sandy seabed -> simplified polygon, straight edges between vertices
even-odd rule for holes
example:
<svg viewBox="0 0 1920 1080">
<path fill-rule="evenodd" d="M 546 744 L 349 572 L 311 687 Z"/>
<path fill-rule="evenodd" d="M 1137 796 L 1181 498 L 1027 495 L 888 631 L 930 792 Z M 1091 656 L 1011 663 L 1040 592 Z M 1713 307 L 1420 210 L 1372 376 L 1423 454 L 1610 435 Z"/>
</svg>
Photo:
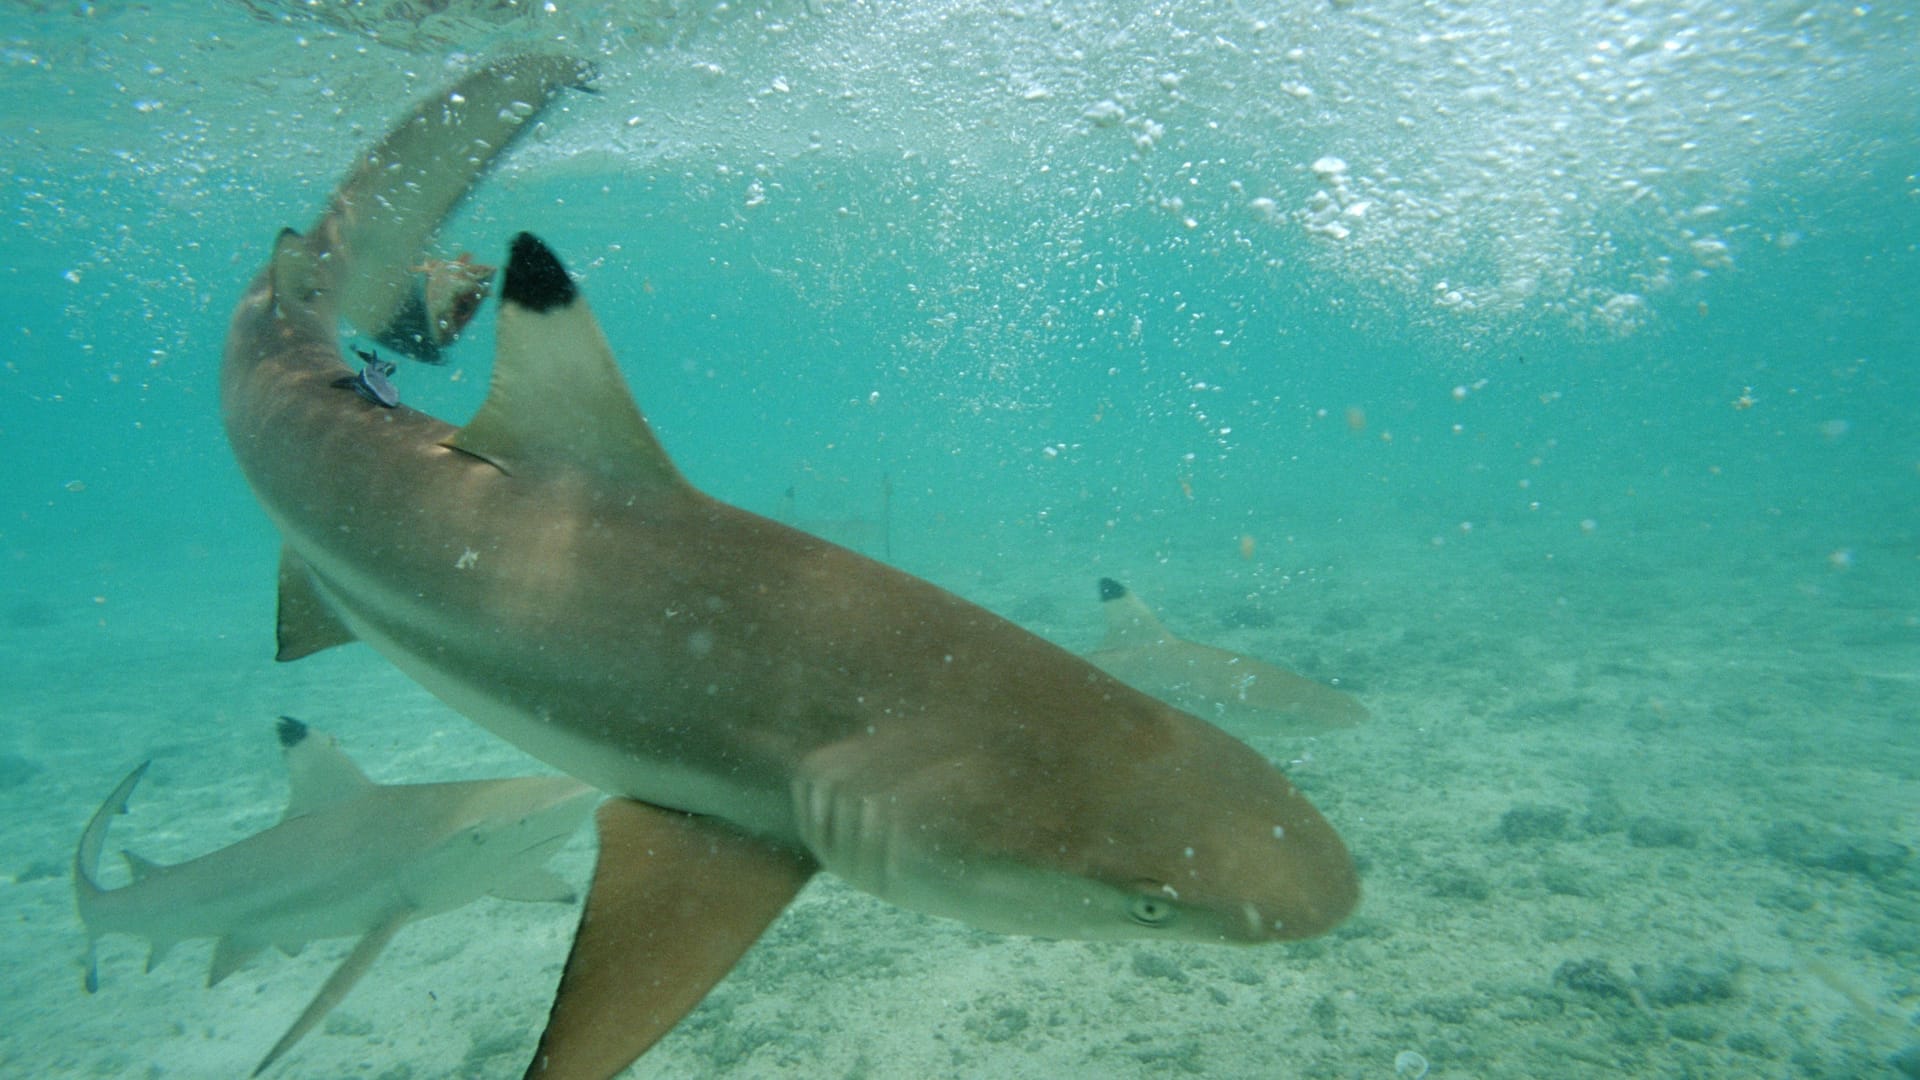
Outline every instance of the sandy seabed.
<svg viewBox="0 0 1920 1080">
<path fill-rule="evenodd" d="M 1788 543 L 1704 573 L 1688 544 L 1641 535 L 1632 543 L 1585 537 L 1552 559 L 1517 538 L 1379 543 L 1289 567 L 1173 545 L 1150 557 L 1048 540 L 992 567 L 926 560 L 913 568 L 1072 648 L 1099 638 L 1094 576 L 1128 579 L 1179 632 L 1341 682 L 1373 710 L 1368 727 L 1318 737 L 1239 731 L 1289 772 L 1346 836 L 1363 868 L 1366 900 L 1355 918 L 1323 940 L 1263 948 L 1035 941 L 994 935 L 900 910 L 825 878 L 810 886 L 731 976 L 630 1074 L 643 1077 L 1412 1077 L 1424 1061 L 1430 1077 L 1848 1077 L 1916 1075 L 1920 954 L 1920 626 L 1898 545 L 1843 567 Z M 288 712 L 333 733 L 376 780 L 399 782 L 520 774 L 540 767 L 433 700 L 361 646 L 280 667 L 269 663 L 270 552 L 233 561 L 202 553 L 150 568 L 127 564 L 24 581 L 120 580 L 98 598 L 16 584 L 0 633 L 9 678 L 0 779 L 0 892 L 12 930 L 0 939 L 0 1073 L 19 1076 L 204 1077 L 245 1075 L 345 953 L 346 942 L 319 942 L 295 958 L 266 953 L 213 989 L 203 987 L 211 946 L 188 942 L 143 975 L 144 944 L 119 936 L 102 943 L 100 993 L 83 993 L 69 865 L 85 819 L 131 763 L 156 762 L 112 840 L 164 862 L 191 857 L 273 824 L 286 797 L 270 722 Z M 486 901 L 409 926 L 340 1008 L 271 1073 L 286 1078 L 517 1077 L 534 1045 L 577 913 L 574 906 Z M 583 829 L 553 867 L 584 886 L 593 842 Z"/>
</svg>

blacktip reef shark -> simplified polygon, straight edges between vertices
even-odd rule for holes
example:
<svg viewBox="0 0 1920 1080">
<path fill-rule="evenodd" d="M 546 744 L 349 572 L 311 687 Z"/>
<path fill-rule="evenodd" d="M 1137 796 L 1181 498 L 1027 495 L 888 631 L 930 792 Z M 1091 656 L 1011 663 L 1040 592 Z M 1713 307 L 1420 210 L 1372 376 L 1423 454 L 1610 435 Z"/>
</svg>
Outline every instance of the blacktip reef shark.
<svg viewBox="0 0 1920 1080">
<path fill-rule="evenodd" d="M 1132 686 L 1224 723 L 1280 729 L 1292 733 L 1309 733 L 1357 726 L 1369 718 L 1366 706 L 1347 693 L 1248 655 L 1176 637 L 1142 600 L 1119 582 L 1105 577 L 1099 581 L 1099 594 L 1106 617 L 1106 635 L 1100 646 L 1085 656 L 1095 665 Z"/>
<path fill-rule="evenodd" d="M 151 762 L 135 767 L 95 813 L 83 834 L 73 862 L 77 905 L 88 936 L 85 985 L 90 994 L 98 985 L 94 943 L 106 933 L 127 933 L 149 941 L 148 971 L 180 940 L 217 939 L 207 984 L 216 985 L 268 945 L 293 954 L 311 940 L 358 936 L 358 943 L 253 1072 L 257 1076 L 284 1054 L 341 1001 L 404 924 L 459 907 L 485 895 L 521 900 L 570 900 L 573 892 L 542 866 L 578 828 L 601 793 L 570 778 L 550 776 L 387 786 L 370 781 L 330 738 L 286 717 L 277 728 L 289 774 L 291 797 L 281 822 L 264 831 L 187 862 L 162 866 L 125 851 L 132 883 L 112 890 L 99 885 L 98 864 L 111 819 L 121 813 Z"/>
<path fill-rule="evenodd" d="M 820 869 L 900 906 L 1004 932 L 1064 938 L 1256 943 L 1310 937 L 1335 927 L 1358 903 L 1357 870 L 1336 831 L 1267 759 L 1212 725 L 1128 687 L 1072 654 L 923 580 L 703 494 L 684 479 L 644 422 L 582 293 L 549 247 L 528 233 L 513 239 L 501 282 L 492 384 L 479 411 L 462 427 L 344 389 L 340 319 L 377 334 L 441 220 L 501 149 L 585 71 L 566 60 L 532 57 L 485 67 L 421 105 L 364 158 L 305 236 L 286 230 L 232 319 L 222 374 L 225 424 L 242 471 L 283 538 L 277 656 L 289 660 L 358 639 L 463 713 L 557 767 L 615 796 L 598 811 L 600 850 L 587 904 L 528 1077 L 608 1078 L 626 1067 L 689 1012 Z"/>
</svg>

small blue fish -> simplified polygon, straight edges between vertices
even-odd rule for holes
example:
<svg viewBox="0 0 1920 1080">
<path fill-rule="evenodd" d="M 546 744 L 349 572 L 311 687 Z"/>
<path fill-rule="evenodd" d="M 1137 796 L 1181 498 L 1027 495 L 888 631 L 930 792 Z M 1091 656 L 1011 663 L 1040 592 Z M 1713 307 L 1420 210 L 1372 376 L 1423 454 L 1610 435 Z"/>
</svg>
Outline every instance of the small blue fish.
<svg viewBox="0 0 1920 1080">
<path fill-rule="evenodd" d="M 342 380 L 337 384 L 351 388 L 363 398 L 384 408 L 395 408 L 399 402 L 399 392 L 390 379 L 397 369 L 397 364 L 382 359 L 374 352 L 352 346 L 352 351 L 366 364 L 357 375 Z"/>
</svg>

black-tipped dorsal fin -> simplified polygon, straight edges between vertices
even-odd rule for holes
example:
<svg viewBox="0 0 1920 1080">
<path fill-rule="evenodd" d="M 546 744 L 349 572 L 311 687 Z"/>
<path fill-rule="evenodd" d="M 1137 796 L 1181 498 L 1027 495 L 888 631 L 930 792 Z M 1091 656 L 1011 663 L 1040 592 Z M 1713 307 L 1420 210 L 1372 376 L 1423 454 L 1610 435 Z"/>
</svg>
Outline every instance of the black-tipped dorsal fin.
<svg viewBox="0 0 1920 1080">
<path fill-rule="evenodd" d="M 283 820 L 290 820 L 365 794 L 375 785 L 339 748 L 335 738 L 312 730 L 303 723 L 290 717 L 281 717 L 277 730 L 289 776 L 290 798 Z"/>
<path fill-rule="evenodd" d="M 571 466 L 642 487 L 680 487 L 684 481 L 649 429 L 584 298 L 554 254 L 532 234 L 522 233 L 514 239 L 501 292 L 496 358 L 488 397 L 473 420 L 447 440 L 446 445 L 490 462 L 508 474 Z"/>
<path fill-rule="evenodd" d="M 1109 650 L 1165 644 L 1177 640 L 1141 600 L 1118 581 L 1103 577 L 1099 582 L 1100 596 L 1107 621 L 1106 635 L 1099 650 Z"/>
</svg>

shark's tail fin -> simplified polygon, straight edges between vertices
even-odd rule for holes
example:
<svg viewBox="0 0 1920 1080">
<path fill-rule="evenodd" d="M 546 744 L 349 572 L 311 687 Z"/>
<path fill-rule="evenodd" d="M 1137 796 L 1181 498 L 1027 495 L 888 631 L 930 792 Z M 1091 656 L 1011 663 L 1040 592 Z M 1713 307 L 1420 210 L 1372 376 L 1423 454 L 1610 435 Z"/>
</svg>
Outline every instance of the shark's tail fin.
<svg viewBox="0 0 1920 1080">
<path fill-rule="evenodd" d="M 315 262 L 328 268 L 338 313 L 365 332 L 402 351 L 428 358 L 433 338 L 422 321 L 421 271 L 427 244 L 476 181 L 566 87 L 585 88 L 595 71 L 587 62 L 559 55 L 528 55 L 497 62 L 474 72 L 421 103 L 364 157 L 337 190 L 327 210 L 305 237 Z"/>
<path fill-rule="evenodd" d="M 147 760 L 130 772 L 96 811 L 83 833 L 75 855 L 73 870 L 79 913 L 88 930 L 88 944 L 85 959 L 85 988 L 90 993 L 97 990 L 98 982 L 93 943 L 96 935 L 94 912 L 98 899 L 105 891 L 97 882 L 98 863 L 111 819 L 126 812 L 126 805 L 134 788 L 152 763 Z"/>
</svg>

